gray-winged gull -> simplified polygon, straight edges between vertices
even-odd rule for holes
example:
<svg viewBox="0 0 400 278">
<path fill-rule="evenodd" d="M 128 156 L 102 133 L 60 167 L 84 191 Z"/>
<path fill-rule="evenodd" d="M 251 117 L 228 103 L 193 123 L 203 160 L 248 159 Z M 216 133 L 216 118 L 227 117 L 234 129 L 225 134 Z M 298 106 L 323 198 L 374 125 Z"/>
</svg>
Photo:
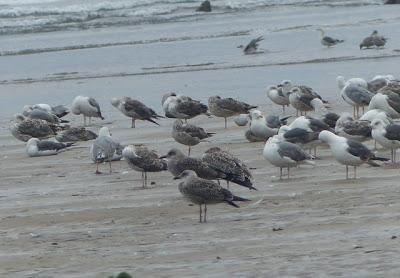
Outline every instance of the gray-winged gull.
<svg viewBox="0 0 400 278">
<path fill-rule="evenodd" d="M 132 122 L 131 123 L 131 128 L 135 128 L 135 121 L 138 120 L 148 121 L 153 123 L 159 125 L 155 120 L 159 119 L 164 117 L 159 115 L 154 111 L 154 110 L 148 107 L 140 101 L 133 99 L 129 97 L 123 97 L 119 99 L 117 98 L 112 98 L 111 104 L 119 110 L 126 116 L 131 118 Z"/>
<path fill-rule="evenodd" d="M 364 163 L 368 163 L 370 165 L 375 167 L 380 165 L 376 163 L 375 164 L 374 160 L 387 161 L 388 159 L 375 156 L 366 146 L 359 142 L 347 139 L 343 137 L 336 135 L 329 131 L 322 131 L 319 136 L 320 140 L 328 144 L 329 144 L 333 157 L 340 163 L 346 166 L 346 179 L 348 179 L 349 166 L 354 166 L 354 178 L 356 178 L 356 167 Z"/>
<path fill-rule="evenodd" d="M 267 95 L 270 100 L 274 103 L 283 107 L 282 108 L 283 113 L 285 113 L 285 106 L 289 106 L 290 102 L 289 103 L 289 98 L 288 94 L 284 93 L 284 91 L 282 86 L 281 84 L 279 85 L 272 85 L 267 88 Z"/>
<path fill-rule="evenodd" d="M 85 141 L 92 140 L 97 138 L 97 133 L 96 135 L 93 131 L 83 128 L 85 127 L 73 127 L 63 131 L 60 133 L 55 137 L 57 141 L 62 142 L 72 142 Z"/>
<path fill-rule="evenodd" d="M 243 202 L 251 200 L 240 197 L 234 195 L 228 190 L 215 183 L 215 182 L 204 179 L 198 177 L 194 171 L 189 170 L 185 170 L 178 176 L 173 179 L 184 179 L 179 184 L 179 190 L 183 196 L 191 202 L 198 204 L 200 208 L 199 212 L 199 216 L 200 222 L 204 221 L 205 223 L 207 220 L 207 204 L 227 203 L 232 206 L 239 207 L 234 201 L 241 201 Z M 202 205 L 204 205 L 204 216 L 202 219 Z"/>
<path fill-rule="evenodd" d="M 372 137 L 381 145 L 386 148 L 391 150 L 391 159 L 392 163 L 396 163 L 396 151 L 400 146 L 400 124 L 391 124 L 384 121 L 380 119 L 374 119 L 371 124 L 372 126 Z"/>
<path fill-rule="evenodd" d="M 56 115 L 52 112 L 47 111 L 47 110 L 35 108 L 31 108 L 30 106 L 24 106 L 23 113 L 23 115 L 32 119 L 41 119 L 51 123 L 57 124 L 60 123 L 66 123 L 70 121 L 63 120 L 61 119 Z"/>
<path fill-rule="evenodd" d="M 251 54 L 256 54 L 263 53 L 263 51 L 258 51 L 259 43 L 263 40 L 264 40 L 263 36 L 260 36 L 256 38 L 251 40 L 246 46 L 242 45 L 240 45 L 237 47 L 243 49 L 244 54 L 248 55 Z"/>
<path fill-rule="evenodd" d="M 377 109 L 382 110 L 390 117 L 395 119 L 400 117 L 400 97 L 398 94 L 391 92 L 379 93 L 379 92 L 373 96 L 368 107 L 370 109 L 368 110 Z"/>
<path fill-rule="evenodd" d="M 370 102 L 374 94 L 366 89 L 358 85 L 352 84 L 348 84 L 342 89 L 341 94 L 342 99 L 353 107 L 353 114 L 355 118 L 359 118 L 359 108 L 361 107 L 364 114 L 364 107 L 369 105 Z"/>
<path fill-rule="evenodd" d="M 234 119 L 235 124 L 239 126 L 245 126 L 249 123 L 250 119 L 249 114 L 241 114 L 237 116 Z"/>
<path fill-rule="evenodd" d="M 371 139 L 371 126 L 369 121 L 358 120 L 354 120 L 348 112 L 344 112 L 336 122 L 335 131 L 337 135 L 356 141 L 361 142 Z"/>
<path fill-rule="evenodd" d="M 263 152 L 263 157 L 267 160 L 273 165 L 280 168 L 280 179 L 282 179 L 282 169 L 287 167 L 288 171 L 288 179 L 290 176 L 290 167 L 296 167 L 298 164 L 303 163 L 314 165 L 313 157 L 309 154 L 302 150 L 298 145 L 288 142 L 281 140 L 280 135 L 276 135 L 270 138 L 269 138 L 264 147 Z"/>
<path fill-rule="evenodd" d="M 59 118 L 61 118 L 68 114 L 69 112 L 68 108 L 66 106 L 62 105 L 60 105 L 52 106 L 48 104 L 40 103 L 41 104 L 28 105 L 24 106 L 23 110 L 26 111 L 37 109 L 45 111 L 51 113 L 55 115 Z"/>
<path fill-rule="evenodd" d="M 337 76 L 336 80 L 339 88 L 341 90 L 346 86 L 351 84 L 353 85 L 357 85 L 366 89 L 368 89 L 368 83 L 365 79 L 357 77 L 354 77 L 347 80 L 342 76 Z"/>
<path fill-rule="evenodd" d="M 336 39 L 333 38 L 328 36 L 325 36 L 325 33 L 321 28 L 315 29 L 320 32 L 321 36 L 321 44 L 328 47 L 331 47 L 344 42 L 344 40 Z"/>
<path fill-rule="evenodd" d="M 108 127 L 102 127 L 99 131 L 99 135 L 96 139 L 91 146 L 90 151 L 92 161 L 96 163 L 96 174 L 101 174 L 98 169 L 99 163 L 105 162 L 109 162 L 109 172 L 112 173 L 111 163 L 117 150 L 121 147 L 119 143 L 113 140 L 109 131 Z"/>
<path fill-rule="evenodd" d="M 159 157 L 157 153 L 153 150 L 149 150 L 146 146 L 142 145 L 138 145 L 134 146 L 130 145 L 124 148 L 122 154 L 129 166 L 133 169 L 142 173 L 142 185 L 144 189 L 147 185 L 147 172 L 158 172 L 167 170 L 167 162 Z"/>
<path fill-rule="evenodd" d="M 22 141 L 27 142 L 31 138 L 36 138 L 43 139 L 52 137 L 56 135 L 59 128 L 55 125 L 46 121 L 38 119 L 32 119 L 26 118 L 22 115 L 18 114 L 15 115 L 16 121 L 11 127 L 11 132 L 14 137 Z"/>
<path fill-rule="evenodd" d="M 210 137 L 216 133 L 210 133 L 206 132 L 203 128 L 190 124 L 184 124 L 182 120 L 179 119 L 175 120 L 175 121 L 173 125 L 172 134 L 173 139 L 177 142 L 184 145 L 188 146 L 188 154 L 190 157 L 191 146 L 194 146 L 198 144 L 202 141 Z"/>
<path fill-rule="evenodd" d="M 193 100 L 193 99 L 187 96 L 181 95 L 174 93 L 169 93 L 164 95 L 163 94 L 162 102 L 162 106 L 166 117 L 171 118 L 175 118 L 182 119 L 186 120 L 191 119 L 197 116 L 202 115 L 210 116 L 207 105 L 204 104 L 197 100 Z"/>
<path fill-rule="evenodd" d="M 267 123 L 266 119 L 259 110 L 252 110 L 250 114 L 251 121 L 250 124 L 250 129 L 251 133 L 255 135 L 257 137 L 265 139 L 263 140 L 265 141 L 270 137 L 277 134 L 278 130 L 278 128 L 272 128 L 267 125 Z"/>
<path fill-rule="evenodd" d="M 232 182 L 248 188 L 256 190 L 253 186 L 253 179 L 252 175 L 250 171 L 244 162 L 239 159 L 228 152 L 224 151 L 217 147 L 214 147 L 209 149 L 203 154 L 202 159 L 210 167 L 216 171 L 224 176 L 226 176 L 225 181 L 226 179 L 229 189 L 229 182 Z"/>
<path fill-rule="evenodd" d="M 253 134 L 250 129 L 249 129 L 245 131 L 245 138 L 250 142 L 265 142 L 265 139 L 263 138 L 258 137 Z"/>
<path fill-rule="evenodd" d="M 309 111 L 326 110 L 328 102 L 322 99 L 322 97 L 314 91 L 311 87 L 301 85 L 292 87 L 289 93 L 289 99 L 290 103 L 296 110 L 296 115 L 298 115 L 299 110 L 301 115 L 305 114 Z"/>
<path fill-rule="evenodd" d="M 316 147 L 321 143 L 319 139 L 318 140 L 319 132 L 320 131 L 311 131 L 301 128 L 295 128 L 291 129 L 287 126 L 282 126 L 279 130 L 279 134 L 285 141 L 296 144 L 300 146 L 304 149 L 309 149 L 311 153 L 311 149 L 315 149 L 314 157 L 316 154 Z"/>
<path fill-rule="evenodd" d="M 222 98 L 219 96 L 213 96 L 208 99 L 208 104 L 210 112 L 214 115 L 218 117 L 223 117 L 225 121 L 225 128 L 227 128 L 227 118 L 233 116 L 241 114 L 249 113 L 251 109 L 257 108 L 257 106 L 253 106 L 241 101 L 235 100 L 231 98 Z"/>
<path fill-rule="evenodd" d="M 86 126 L 86 117 L 89 117 L 89 124 L 91 124 L 91 118 L 94 117 L 100 118 L 104 121 L 104 117 L 102 115 L 98 102 L 93 98 L 85 96 L 78 96 L 73 100 L 71 108 L 73 114 L 78 115 L 83 114 L 84 126 Z"/>
<path fill-rule="evenodd" d="M 379 32 L 375 30 L 371 35 L 363 39 L 363 41 L 359 44 L 360 49 L 367 48 L 367 49 L 375 46 L 378 48 L 382 47 L 386 44 L 387 40 L 388 39 L 384 37 L 379 35 L 378 33 Z"/>
<path fill-rule="evenodd" d="M 58 154 L 61 151 L 73 145 L 73 143 L 63 143 L 47 140 L 40 140 L 37 138 L 33 138 L 29 139 L 26 145 L 26 152 L 29 157 L 49 156 Z"/>
</svg>

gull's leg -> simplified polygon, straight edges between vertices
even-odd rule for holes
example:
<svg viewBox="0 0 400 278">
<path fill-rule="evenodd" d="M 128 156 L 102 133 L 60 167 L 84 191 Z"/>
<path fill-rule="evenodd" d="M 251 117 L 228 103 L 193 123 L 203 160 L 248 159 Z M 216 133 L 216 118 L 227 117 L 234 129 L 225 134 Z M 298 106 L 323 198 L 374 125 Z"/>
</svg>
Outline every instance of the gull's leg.
<svg viewBox="0 0 400 278">
<path fill-rule="evenodd" d="M 356 179 L 356 172 L 357 168 L 356 167 L 358 166 L 354 166 L 354 179 Z"/>
<path fill-rule="evenodd" d="M 95 174 L 101 174 L 101 173 L 98 168 L 99 168 L 99 164 L 100 163 L 96 162 L 96 170 Z"/>
<path fill-rule="evenodd" d="M 314 157 L 316 157 L 317 147 L 316 145 L 314 148 Z"/>
<path fill-rule="evenodd" d="M 145 170 L 144 174 L 145 180 L 145 185 L 147 188 L 147 173 Z"/>
<path fill-rule="evenodd" d="M 109 172 L 111 175 L 112 172 L 111 159 L 109 161 Z"/>
<path fill-rule="evenodd" d="M 356 119 L 356 106 L 353 106 L 353 118 Z"/>
<path fill-rule="evenodd" d="M 142 180 L 142 187 L 145 188 L 144 177 L 144 172 L 143 171 L 141 172 L 142 178 L 141 176 Z"/>
<path fill-rule="evenodd" d="M 393 153 L 394 159 L 394 163 L 396 163 L 396 149 L 393 149 L 394 155 Z"/>
<path fill-rule="evenodd" d="M 200 217 L 199 222 L 202 223 L 202 207 L 200 203 L 199 208 L 200 208 L 199 211 L 199 219 Z"/>
<path fill-rule="evenodd" d="M 282 105 L 282 109 L 284 115 L 285 113 L 285 105 Z"/>
<path fill-rule="evenodd" d="M 280 180 L 282 180 L 282 172 L 283 168 L 281 166 L 280 168 Z"/>
<path fill-rule="evenodd" d="M 348 179 L 348 172 L 349 168 L 348 170 L 348 165 L 346 165 L 346 179 Z"/>
<path fill-rule="evenodd" d="M 91 117 L 89 117 L 89 125 L 91 125 Z"/>
<path fill-rule="evenodd" d="M 133 117 L 132 119 L 131 117 L 131 128 L 134 128 L 134 122 L 135 122 Z"/>
<path fill-rule="evenodd" d="M 204 223 L 208 221 L 206 219 L 207 217 L 207 207 L 205 203 L 204 206 L 204 222 L 203 220 Z"/>
<path fill-rule="evenodd" d="M 188 156 L 190 156 L 191 148 L 191 146 L 188 146 Z"/>
<path fill-rule="evenodd" d="M 224 117 L 225 123 L 225 130 L 227 127 L 227 119 L 228 118 Z"/>
<path fill-rule="evenodd" d="M 290 177 L 290 167 L 286 168 L 288 169 L 288 180 Z"/>
<path fill-rule="evenodd" d="M 227 179 L 226 183 L 227 181 L 227 189 L 229 189 L 229 181 Z"/>
<path fill-rule="evenodd" d="M 84 126 L 86 126 L 86 116 L 84 115 L 83 114 Z"/>
<path fill-rule="evenodd" d="M 366 107 L 362 106 L 362 111 L 363 115 L 365 112 L 365 108 Z"/>
</svg>

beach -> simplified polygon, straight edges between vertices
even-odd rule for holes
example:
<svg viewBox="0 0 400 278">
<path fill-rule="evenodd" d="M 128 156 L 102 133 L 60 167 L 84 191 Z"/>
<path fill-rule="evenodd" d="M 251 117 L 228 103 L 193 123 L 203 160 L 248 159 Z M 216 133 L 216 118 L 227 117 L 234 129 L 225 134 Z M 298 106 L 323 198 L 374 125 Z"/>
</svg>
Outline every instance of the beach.
<svg viewBox="0 0 400 278">
<path fill-rule="evenodd" d="M 160 126 L 138 121 L 135 129 L 130 129 L 130 121 L 110 104 L 111 97 L 130 96 L 143 102 L 161 114 L 161 96 L 169 91 L 187 95 L 206 103 L 209 96 L 216 95 L 238 99 L 256 105 L 266 114 L 280 114 L 281 108 L 272 104 L 265 94 L 267 86 L 289 78 L 293 83 L 311 86 L 330 103 L 331 111 L 353 111 L 351 107 L 340 99 L 335 76 L 371 78 L 378 74 L 392 74 L 399 78 L 400 40 L 398 8 L 380 5 L 374 0 L 361 5 L 269 6 L 246 10 L 218 10 L 210 16 L 196 15 L 187 21 L 174 20 L 159 24 L 125 25 L 112 24 L 106 28 L 68 29 L 51 32 L 11 33 L 4 35 L 0 52 L 0 83 L 1 98 L 0 121 L 0 247 L 0 277 L 107 277 L 111 274 L 126 271 L 137 277 L 396 277 L 400 272 L 399 263 L 400 217 L 398 200 L 400 191 L 397 185 L 399 169 L 386 164 L 380 167 L 360 166 L 357 180 L 345 180 L 345 167 L 334 160 L 327 146 L 319 147 L 315 166 L 302 166 L 292 169 L 290 179 L 279 181 L 279 170 L 262 157 L 263 143 L 248 143 L 244 137 L 245 127 L 237 127 L 230 118 L 225 130 L 223 118 L 201 116 L 189 121 L 217 134 L 209 140 L 192 148 L 192 155 L 200 156 L 210 147 L 218 146 L 239 157 L 252 169 L 256 192 L 234 185 L 230 187 L 235 194 L 252 200 L 236 208 L 222 204 L 208 207 L 208 223 L 198 223 L 198 207 L 190 205 L 178 192 L 178 185 L 169 172 L 149 173 L 150 188 L 142 189 L 141 174 L 130 169 L 126 161 L 113 162 L 113 173 L 108 174 L 108 165 L 99 165 L 104 174 L 95 175 L 95 166 L 89 156 L 90 141 L 77 144 L 69 150 L 55 156 L 28 158 L 25 152 L 25 144 L 14 138 L 9 130 L 14 114 L 20 113 L 25 104 L 44 103 L 70 105 L 76 95 L 86 95 L 97 98 L 106 120 L 96 119 L 90 129 L 97 132 L 101 126 L 109 127 L 114 138 L 123 144 L 145 144 L 162 155 L 178 145 L 171 137 L 173 119 L 161 119 Z M 376 29 L 390 39 L 385 49 L 359 50 L 359 42 Z M 237 46 L 248 42 L 259 34 L 266 38 L 261 45 L 265 52 L 258 55 L 243 55 Z M 343 44 L 328 49 L 320 45 L 317 27 L 322 27 L 328 34 L 346 40 Z M 82 116 L 67 115 L 73 126 L 82 124 Z M 389 157 L 390 150 L 377 149 L 380 156 Z M 295 115 L 295 110 L 289 109 L 289 115 Z M 366 144 L 372 148 L 373 140 Z"/>
</svg>

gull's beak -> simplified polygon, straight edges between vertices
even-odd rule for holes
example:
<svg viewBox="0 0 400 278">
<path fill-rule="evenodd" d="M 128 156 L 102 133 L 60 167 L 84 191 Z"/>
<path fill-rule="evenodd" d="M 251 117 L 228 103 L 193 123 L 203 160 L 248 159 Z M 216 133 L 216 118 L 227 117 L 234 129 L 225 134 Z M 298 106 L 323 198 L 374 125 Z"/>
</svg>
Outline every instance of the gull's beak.
<svg viewBox="0 0 400 278">
<path fill-rule="evenodd" d="M 181 178 L 180 176 L 176 176 L 178 177 L 174 177 L 173 180 L 177 180 Z"/>
<path fill-rule="evenodd" d="M 160 159 L 164 159 L 168 157 L 165 155 L 159 157 Z"/>
</svg>

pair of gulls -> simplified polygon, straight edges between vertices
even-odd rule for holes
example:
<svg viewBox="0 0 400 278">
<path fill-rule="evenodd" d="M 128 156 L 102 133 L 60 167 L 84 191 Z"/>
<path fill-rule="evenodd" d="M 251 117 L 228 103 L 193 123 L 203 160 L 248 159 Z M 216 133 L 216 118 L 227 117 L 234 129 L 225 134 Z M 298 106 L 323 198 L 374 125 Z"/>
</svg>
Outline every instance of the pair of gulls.
<svg viewBox="0 0 400 278">
<path fill-rule="evenodd" d="M 290 105 L 296 109 L 297 117 L 300 111 L 300 115 L 305 115 L 309 111 L 321 110 L 325 112 L 328 107 L 328 102 L 324 99 L 310 87 L 303 85 L 293 85 L 291 81 L 287 80 L 283 80 L 281 84 L 269 86 L 267 90 L 267 95 L 270 100 L 276 104 L 282 106 L 283 113 L 285 111 L 285 107 Z"/>
<path fill-rule="evenodd" d="M 379 48 L 383 48 L 387 41 L 387 38 L 383 36 L 379 35 L 378 31 L 374 30 L 371 35 L 368 36 L 363 39 L 359 46 L 360 49 L 366 48 L 366 49 L 374 47 Z M 325 36 L 325 32 L 320 28 L 316 30 L 319 31 L 321 35 L 321 44 L 328 47 L 331 47 L 344 42 L 344 40 L 336 39 L 333 38 L 328 36 Z"/>
</svg>

